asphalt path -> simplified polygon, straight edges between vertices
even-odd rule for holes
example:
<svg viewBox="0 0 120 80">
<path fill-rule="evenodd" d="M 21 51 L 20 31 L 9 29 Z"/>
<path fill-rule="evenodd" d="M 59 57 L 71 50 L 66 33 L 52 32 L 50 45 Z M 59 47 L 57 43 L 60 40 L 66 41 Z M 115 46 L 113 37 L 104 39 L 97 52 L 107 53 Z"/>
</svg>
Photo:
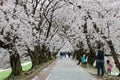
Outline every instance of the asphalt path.
<svg viewBox="0 0 120 80">
<path fill-rule="evenodd" d="M 66 57 L 68 58 L 63 58 L 58 60 L 55 66 L 52 70 L 49 75 L 45 80 L 98 80 L 96 78 L 82 68 L 81 66 L 77 65 L 75 61 L 70 58 Z"/>
</svg>

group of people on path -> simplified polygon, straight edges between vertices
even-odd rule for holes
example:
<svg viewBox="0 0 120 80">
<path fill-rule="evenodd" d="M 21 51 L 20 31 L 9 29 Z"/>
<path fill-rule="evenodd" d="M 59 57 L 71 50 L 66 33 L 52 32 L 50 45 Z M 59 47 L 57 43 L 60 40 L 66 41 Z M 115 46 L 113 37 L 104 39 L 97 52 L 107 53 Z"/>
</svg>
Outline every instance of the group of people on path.
<svg viewBox="0 0 120 80">
<path fill-rule="evenodd" d="M 61 51 L 60 54 L 60 56 L 61 60 L 63 57 L 69 57 L 70 58 L 71 53 L 69 52 L 65 52 Z"/>
<path fill-rule="evenodd" d="M 105 61 L 104 58 L 104 54 L 105 56 L 103 49 L 102 51 L 101 47 L 98 47 L 98 49 L 96 53 L 96 60 L 97 74 L 99 76 L 104 76 L 105 71 L 104 62 Z M 110 74 L 111 74 L 112 66 L 110 62 L 110 60 L 108 60 L 106 61 L 107 67 L 107 73 Z M 86 56 L 84 55 L 82 55 L 82 56 L 78 63 L 76 64 L 79 65 L 80 63 L 81 61 L 81 64 L 86 64 L 87 62 Z"/>
</svg>

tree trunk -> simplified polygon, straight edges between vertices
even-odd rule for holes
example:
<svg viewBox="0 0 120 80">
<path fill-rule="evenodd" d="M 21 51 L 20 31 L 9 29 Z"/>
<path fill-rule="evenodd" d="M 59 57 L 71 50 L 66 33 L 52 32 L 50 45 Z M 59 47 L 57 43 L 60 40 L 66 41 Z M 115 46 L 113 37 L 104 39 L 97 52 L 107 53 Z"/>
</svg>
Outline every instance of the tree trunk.
<svg viewBox="0 0 120 80">
<path fill-rule="evenodd" d="M 35 46 L 35 50 L 33 51 L 30 50 L 29 47 L 27 47 L 28 49 L 27 50 L 31 59 L 32 64 L 32 68 L 36 67 L 35 66 L 40 64 L 40 61 L 39 56 L 40 58 L 39 50 L 40 50 L 39 46 Z"/>
<path fill-rule="evenodd" d="M 48 59 L 51 60 L 52 59 L 51 56 L 51 52 L 48 52 Z"/>
<path fill-rule="evenodd" d="M 56 56 L 58 52 L 53 52 L 52 54 L 53 58 L 58 58 Z"/>
<path fill-rule="evenodd" d="M 35 59 L 33 54 L 35 53 L 28 48 L 27 50 L 29 55 L 31 59 L 32 65 L 32 69 L 35 65 Z"/>
<path fill-rule="evenodd" d="M 83 52 L 79 50 L 77 51 L 76 52 L 76 59 L 79 60 L 80 60 L 81 56 L 83 53 L 80 52 Z"/>
<path fill-rule="evenodd" d="M 90 48 L 90 52 L 88 56 L 88 63 L 91 65 L 93 65 L 95 61 L 96 58 L 94 49 L 92 47 L 88 47 Z"/>
<path fill-rule="evenodd" d="M 36 65 L 39 65 L 41 63 L 39 62 L 40 60 L 39 61 L 40 55 L 40 46 L 35 46 L 34 54 L 35 62 Z"/>
<path fill-rule="evenodd" d="M 45 45 L 42 45 L 42 49 L 41 52 L 42 50 L 41 55 L 41 60 L 42 62 L 46 62 L 47 60 L 46 49 Z"/>
<path fill-rule="evenodd" d="M 90 43 L 90 39 L 88 34 L 87 25 L 87 19 L 85 19 L 85 24 L 83 26 L 83 30 L 86 36 L 87 42 L 87 44 L 90 50 L 90 52 L 88 56 L 88 62 L 90 65 L 94 65 L 93 64 L 96 58 L 95 54 L 95 50 L 94 49 L 91 45 Z M 87 33 L 87 34 L 86 35 L 86 33 Z"/>
<path fill-rule="evenodd" d="M 87 35 L 86 34 L 87 44 L 90 50 L 90 52 L 88 56 L 88 63 L 91 65 L 93 65 L 95 61 L 96 57 L 95 53 L 96 53 L 93 47 L 91 46 L 90 41 Z"/>
<path fill-rule="evenodd" d="M 77 59 L 77 55 L 76 57 L 77 53 L 77 50 L 75 50 L 73 56 L 73 58 Z"/>
<path fill-rule="evenodd" d="M 119 70 L 119 73 L 120 71 L 120 63 L 117 55 L 114 48 L 112 41 L 111 40 L 106 42 L 108 43 L 108 44 L 110 48 L 112 56 L 113 56 L 113 58 L 115 61 L 116 66 Z M 119 74 L 120 77 L 120 73 Z"/>
<path fill-rule="evenodd" d="M 10 63 L 12 71 L 11 76 L 17 76 L 21 74 L 22 70 L 22 68 L 19 54 L 16 52 L 14 53 L 16 54 L 12 53 L 11 52 L 10 59 Z"/>
<path fill-rule="evenodd" d="M 49 25 L 46 38 L 48 38 L 50 31 L 52 24 L 52 22 L 49 22 Z"/>
<path fill-rule="evenodd" d="M 75 57 L 75 50 L 73 54 L 72 55 L 73 60 Z"/>
</svg>

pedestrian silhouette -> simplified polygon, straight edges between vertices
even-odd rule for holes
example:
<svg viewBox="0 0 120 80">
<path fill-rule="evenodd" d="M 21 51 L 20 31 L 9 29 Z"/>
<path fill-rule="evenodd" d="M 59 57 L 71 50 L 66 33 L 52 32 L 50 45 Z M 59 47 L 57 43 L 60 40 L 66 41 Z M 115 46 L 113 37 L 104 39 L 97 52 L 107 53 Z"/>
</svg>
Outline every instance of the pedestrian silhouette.
<svg viewBox="0 0 120 80">
<path fill-rule="evenodd" d="M 98 47 L 98 51 L 96 53 L 97 60 L 96 58 L 97 66 L 97 71 L 99 77 L 100 75 L 103 76 L 104 74 L 104 51 L 100 48 L 102 47 Z"/>
</svg>

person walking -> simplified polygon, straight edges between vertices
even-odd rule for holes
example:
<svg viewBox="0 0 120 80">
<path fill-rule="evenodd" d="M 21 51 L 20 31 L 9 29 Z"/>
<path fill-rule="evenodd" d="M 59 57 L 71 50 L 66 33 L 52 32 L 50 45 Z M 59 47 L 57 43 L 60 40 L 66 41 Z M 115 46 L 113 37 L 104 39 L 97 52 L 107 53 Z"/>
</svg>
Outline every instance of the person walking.
<svg viewBox="0 0 120 80">
<path fill-rule="evenodd" d="M 98 51 L 96 53 L 97 60 L 96 58 L 97 66 L 97 70 L 98 76 L 101 76 L 99 75 L 104 76 L 104 51 L 100 48 L 102 47 L 98 47 Z"/>
<path fill-rule="evenodd" d="M 63 52 L 61 50 L 60 54 L 60 58 L 61 60 L 63 56 Z"/>
<path fill-rule="evenodd" d="M 67 52 L 69 58 L 70 58 L 70 54 L 71 55 L 69 51 L 68 50 L 68 54 Z"/>
<path fill-rule="evenodd" d="M 107 74 L 111 74 L 112 66 L 110 62 L 110 60 L 108 60 L 106 61 L 107 65 Z"/>
<path fill-rule="evenodd" d="M 83 67 L 87 67 L 86 64 L 86 58 L 85 54 L 84 54 L 81 59 L 82 65 Z"/>
</svg>

